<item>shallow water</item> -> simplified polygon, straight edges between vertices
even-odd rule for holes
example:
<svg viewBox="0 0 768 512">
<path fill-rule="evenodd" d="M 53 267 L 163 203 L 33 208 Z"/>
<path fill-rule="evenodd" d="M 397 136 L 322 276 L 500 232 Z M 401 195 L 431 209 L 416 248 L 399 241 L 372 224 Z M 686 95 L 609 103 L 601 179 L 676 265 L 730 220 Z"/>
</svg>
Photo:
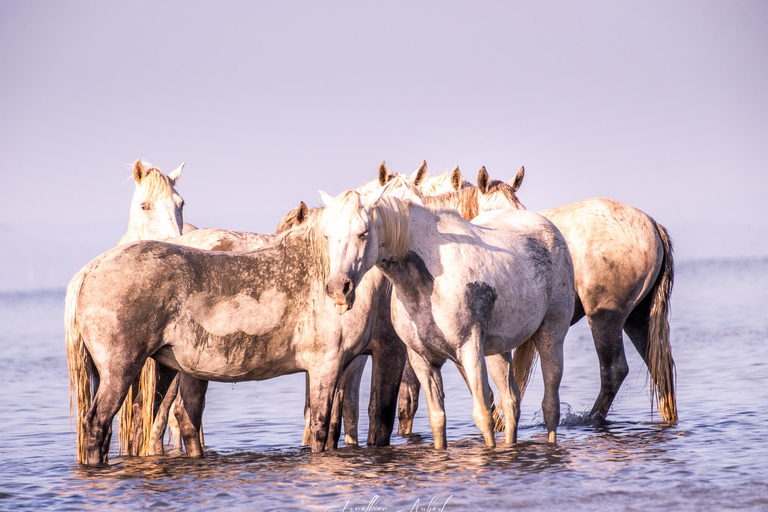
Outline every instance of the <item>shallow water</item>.
<svg viewBox="0 0 768 512">
<path fill-rule="evenodd" d="M 672 344 L 677 367 L 679 423 L 671 426 L 656 422 L 651 414 L 645 367 L 629 342 L 625 343 L 630 371 L 604 427 L 583 420 L 599 390 L 598 362 L 585 320 L 572 328 L 565 343 L 566 365 L 561 394 L 564 405 L 557 447 L 546 445 L 540 410 L 542 391 L 539 372 L 523 402 L 519 444 L 487 449 L 472 421 L 470 394 L 452 364 L 444 366 L 449 448 L 443 452 L 434 451 L 423 400 L 410 438 L 394 437 L 390 448 L 342 448 L 335 453 L 315 454 L 298 447 L 303 429 L 303 374 L 256 383 L 211 384 L 203 422 L 209 452 L 199 461 L 174 454 L 163 458 L 112 457 L 108 468 L 83 468 L 73 463 L 75 442 L 68 419 L 68 381 L 63 334 L 63 291 L 0 295 L 0 383 L 0 509 L 69 510 L 205 509 L 242 510 L 417 510 L 421 511 L 525 508 L 541 510 L 651 510 L 768 510 L 768 436 L 764 427 L 768 397 L 768 260 L 685 262 L 678 265 L 672 310 Z M 365 439 L 368 418 L 362 417 L 360 437 Z"/>
</svg>

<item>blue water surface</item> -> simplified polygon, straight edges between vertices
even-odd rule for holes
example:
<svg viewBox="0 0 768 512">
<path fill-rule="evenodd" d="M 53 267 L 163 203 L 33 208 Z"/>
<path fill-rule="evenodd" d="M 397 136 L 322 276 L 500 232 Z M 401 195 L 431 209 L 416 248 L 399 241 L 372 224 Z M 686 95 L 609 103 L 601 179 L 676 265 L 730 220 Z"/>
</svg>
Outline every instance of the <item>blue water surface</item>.
<svg viewBox="0 0 768 512">
<path fill-rule="evenodd" d="M 0 510 L 211 510 L 464 510 L 520 508 L 534 510 L 768 510 L 768 435 L 766 431 L 768 386 L 768 260 L 688 261 L 678 265 L 672 304 L 672 345 L 677 366 L 679 423 L 670 426 L 660 422 L 651 412 L 646 369 L 631 343 L 625 342 L 630 371 L 605 425 L 597 426 L 585 419 L 599 390 L 599 367 L 586 320 L 571 328 L 565 344 L 566 367 L 561 392 L 563 411 L 557 447 L 547 445 L 539 404 L 543 393 L 538 372 L 523 402 L 519 444 L 487 449 L 471 418 L 471 400 L 465 384 L 450 362 L 444 367 L 449 449 L 435 452 L 423 401 L 410 437 L 394 436 L 391 448 L 344 447 L 333 453 L 313 454 L 299 447 L 303 427 L 304 375 L 287 376 L 268 381 L 210 385 L 204 423 L 208 451 L 204 459 L 189 459 L 175 452 L 166 457 L 134 458 L 112 456 L 109 468 L 87 468 L 74 464 L 75 441 L 68 415 L 68 380 L 63 330 L 64 290 L 0 294 Z M 369 374 L 365 374 L 362 412 L 366 411 Z M 368 421 L 361 417 L 361 439 L 366 435 Z"/>
</svg>

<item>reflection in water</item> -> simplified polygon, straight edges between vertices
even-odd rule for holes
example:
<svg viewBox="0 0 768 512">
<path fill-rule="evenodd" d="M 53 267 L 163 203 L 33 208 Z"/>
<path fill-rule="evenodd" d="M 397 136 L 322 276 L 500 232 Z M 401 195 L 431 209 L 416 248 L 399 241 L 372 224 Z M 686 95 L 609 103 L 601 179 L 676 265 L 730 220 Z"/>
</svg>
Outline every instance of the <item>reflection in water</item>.
<svg viewBox="0 0 768 512">
<path fill-rule="evenodd" d="M 495 449 L 487 449 L 478 434 L 455 443 L 446 451 L 436 451 L 429 445 L 400 444 L 389 448 L 343 448 L 334 453 L 311 454 L 307 449 L 282 450 L 266 453 L 208 453 L 204 459 L 195 460 L 182 457 L 117 458 L 111 466 L 94 468 L 73 467 L 70 489 L 106 500 L 122 499 L 125 494 L 155 494 L 158 500 L 169 503 L 192 492 L 215 496 L 218 500 L 237 499 L 244 489 L 258 487 L 263 495 L 274 497 L 286 492 L 293 498 L 298 497 L 331 507 L 354 497 L 386 497 L 391 506 L 413 499 L 424 499 L 437 493 L 453 495 L 452 502 L 457 503 L 490 489 L 494 481 L 511 471 L 519 477 L 541 473 L 555 474 L 566 469 L 572 458 L 571 450 L 564 445 L 550 446 L 544 442 L 524 441 L 513 447 L 502 445 Z"/>
<path fill-rule="evenodd" d="M 516 482 L 538 482 L 550 479 L 562 487 L 578 473 L 579 486 L 620 484 L 626 478 L 649 478 L 635 474 L 638 466 L 651 462 L 657 466 L 678 464 L 674 458 L 667 455 L 667 445 L 680 438 L 680 430 L 653 424 L 613 423 L 600 427 L 573 427 L 564 429 L 563 441 L 554 447 L 541 440 L 525 440 L 514 446 L 500 445 L 495 449 L 486 448 L 479 434 L 473 434 L 450 445 L 447 451 L 435 451 L 422 437 L 419 444 L 404 442 L 388 448 L 343 448 L 334 453 L 311 454 L 307 449 L 289 449 L 264 452 L 208 453 L 204 459 L 196 460 L 183 457 L 117 458 L 109 468 L 73 468 L 74 485 L 80 493 L 118 499 L 126 494 L 153 494 L 159 500 L 170 503 L 177 499 L 186 500 L 189 492 L 202 493 L 223 502 L 235 501 L 241 497 L 244 489 L 258 488 L 260 496 L 278 499 L 287 492 L 292 499 L 328 507 L 338 506 L 347 499 L 371 499 L 378 495 L 378 503 L 389 503 L 390 507 L 404 505 L 416 499 L 428 500 L 433 496 L 452 497 L 453 505 L 491 499 L 507 503 L 515 494 L 501 491 L 511 478 Z"/>
</svg>

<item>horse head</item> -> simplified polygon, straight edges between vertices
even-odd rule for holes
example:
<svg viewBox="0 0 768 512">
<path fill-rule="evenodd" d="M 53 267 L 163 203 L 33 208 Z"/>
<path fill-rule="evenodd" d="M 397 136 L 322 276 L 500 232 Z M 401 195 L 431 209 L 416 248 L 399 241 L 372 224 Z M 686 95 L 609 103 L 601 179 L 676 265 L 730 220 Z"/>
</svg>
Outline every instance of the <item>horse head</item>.
<svg viewBox="0 0 768 512">
<path fill-rule="evenodd" d="M 426 162 L 423 162 L 422 166 L 415 172 L 410 177 L 423 196 L 432 196 L 472 187 L 472 184 L 463 177 L 458 165 L 451 170 L 439 176 L 432 176 L 427 173 L 426 168 Z"/>
<path fill-rule="evenodd" d="M 175 186 L 181 175 L 184 163 L 166 176 L 158 169 L 139 160 L 134 163 L 133 172 L 135 187 L 131 203 L 128 233 L 122 238 L 121 243 L 125 243 L 137 240 L 162 240 L 182 235 L 183 226 L 183 211 L 184 201 L 176 191 Z"/>
<path fill-rule="evenodd" d="M 278 223 L 275 234 L 281 234 L 304 223 L 309 215 L 309 210 L 306 204 L 302 201 L 300 201 L 300 205 L 296 208 L 291 210 L 286 214 L 283 217 Z"/>
<path fill-rule="evenodd" d="M 419 168 L 409 177 L 404 174 L 398 173 L 393 173 L 388 170 L 385 162 L 382 162 L 379 167 L 377 179 L 373 180 L 358 188 L 356 191 L 363 195 L 367 195 L 377 193 L 386 187 L 388 196 L 406 199 L 419 204 L 423 204 L 423 196 L 414 178 L 421 173 L 420 178 L 426 173 L 426 162 L 423 162 Z"/>
<path fill-rule="evenodd" d="M 478 195 L 477 199 L 478 203 L 478 210 L 480 213 L 492 210 L 513 208 L 511 209 L 525 209 L 524 205 L 520 202 L 515 193 L 521 185 L 524 177 L 524 167 L 521 167 L 516 176 L 507 183 L 497 180 L 491 180 L 484 166 L 478 172 L 477 189 Z"/>
<path fill-rule="evenodd" d="M 322 233 L 327 242 L 330 265 L 328 280 L 326 284 L 326 293 L 335 303 L 337 313 L 341 315 L 353 307 L 355 298 L 355 289 L 366 272 L 378 262 L 382 220 L 375 208 L 389 187 L 383 187 L 370 195 L 363 195 L 356 191 L 347 191 L 334 198 L 323 192 L 321 196 L 326 207 L 322 213 Z"/>
</svg>

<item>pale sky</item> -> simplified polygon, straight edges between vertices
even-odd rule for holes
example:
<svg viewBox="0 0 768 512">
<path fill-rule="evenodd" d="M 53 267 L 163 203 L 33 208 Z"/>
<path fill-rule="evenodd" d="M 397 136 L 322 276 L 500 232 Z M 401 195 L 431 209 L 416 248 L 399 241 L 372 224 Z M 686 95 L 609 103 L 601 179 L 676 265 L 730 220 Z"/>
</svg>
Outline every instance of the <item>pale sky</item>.
<svg viewBox="0 0 768 512">
<path fill-rule="evenodd" d="M 392 171 L 412 172 L 425 158 L 434 174 L 458 165 L 471 182 L 484 164 L 493 178 L 510 179 L 522 164 L 527 175 L 519 195 L 529 209 L 539 210 L 597 196 L 614 198 L 644 210 L 671 231 L 678 259 L 768 255 L 768 88 L 768 3 L 763 1 L 521 2 L 297 2 L 40 2 L 0 0 L 0 290 L 62 287 L 83 264 L 114 245 L 126 229 L 131 193 L 130 164 L 140 157 L 169 172 L 185 160 L 186 168 L 177 188 L 186 201 L 185 220 L 199 226 L 272 233 L 279 218 L 301 200 L 319 206 L 318 188 L 334 194 L 372 180 L 382 159 Z"/>
</svg>

